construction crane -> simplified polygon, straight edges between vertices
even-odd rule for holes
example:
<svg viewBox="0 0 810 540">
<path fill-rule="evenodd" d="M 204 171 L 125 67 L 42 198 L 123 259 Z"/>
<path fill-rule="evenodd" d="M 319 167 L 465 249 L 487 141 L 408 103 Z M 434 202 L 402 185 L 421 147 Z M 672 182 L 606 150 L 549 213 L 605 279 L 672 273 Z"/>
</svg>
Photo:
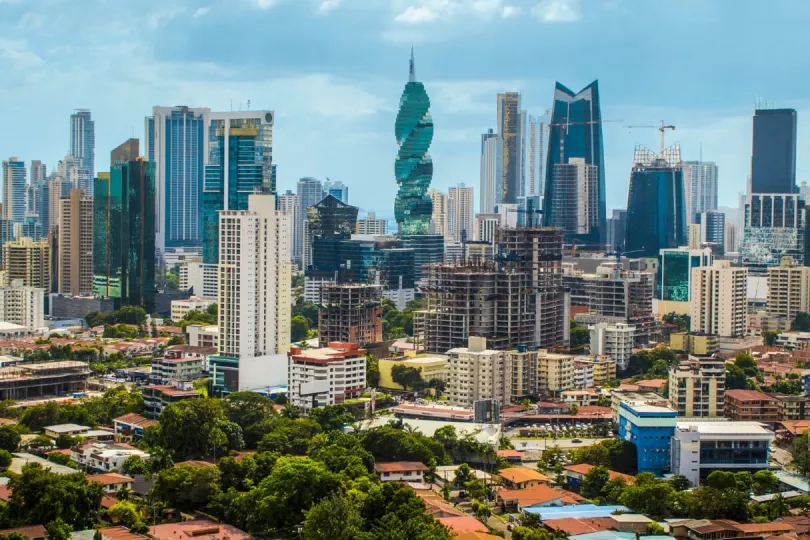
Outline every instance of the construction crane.
<svg viewBox="0 0 810 540">
<path fill-rule="evenodd" d="M 674 131 L 677 127 L 674 125 L 665 125 L 665 123 L 662 119 L 660 126 L 654 125 L 629 125 L 624 127 L 629 129 L 638 128 L 651 128 L 658 129 L 660 133 L 660 150 L 662 154 L 665 147 L 665 131 L 668 129 Z"/>
</svg>

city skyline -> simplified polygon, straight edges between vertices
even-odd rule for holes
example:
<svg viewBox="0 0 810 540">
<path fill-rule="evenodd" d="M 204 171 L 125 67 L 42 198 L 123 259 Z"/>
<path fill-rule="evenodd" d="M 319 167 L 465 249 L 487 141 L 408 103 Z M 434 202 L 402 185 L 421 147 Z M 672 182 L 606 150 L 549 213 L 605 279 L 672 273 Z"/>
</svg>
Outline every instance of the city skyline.
<svg viewBox="0 0 810 540">
<path fill-rule="evenodd" d="M 173 2 L 171 7 L 147 1 L 138 11 L 101 2 L 85 22 L 104 29 L 91 36 L 67 35 L 61 44 L 48 39 L 48 30 L 58 19 L 67 24 L 77 16 L 66 5 L 36 1 L 0 3 L 0 25 L 5 37 L 0 47 L 0 64 L 10 75 L 0 86 L 0 93 L 15 103 L 9 119 L 20 129 L 0 135 L 1 155 L 43 160 L 50 168 L 69 151 L 64 125 L 74 108 L 89 108 L 96 123 L 96 171 L 109 170 L 107 151 L 129 136 L 143 138 L 142 119 L 156 105 L 184 104 L 218 110 L 257 108 L 277 110 L 278 135 L 273 159 L 279 164 L 279 192 L 292 188 L 301 176 L 338 179 L 353 188 L 355 205 L 390 219 L 395 188 L 389 162 L 397 150 L 389 135 L 402 83 L 402 62 L 412 44 L 416 47 L 421 77 L 431 98 L 438 129 L 431 153 L 437 165 L 432 186 L 443 190 L 462 181 L 473 186 L 479 175 L 479 135 L 495 125 L 495 97 L 498 92 L 521 91 L 523 107 L 537 115 L 550 107 L 555 79 L 579 88 L 597 77 L 601 82 L 603 118 L 623 121 L 604 125 L 608 210 L 624 206 L 635 143 L 655 147 L 655 130 L 626 130 L 622 125 L 653 124 L 663 119 L 679 127 L 667 139 L 680 143 L 686 160 L 698 159 L 701 141 L 704 159 L 718 162 L 720 206 L 735 206 L 750 168 L 751 130 L 755 99 L 762 95 L 779 107 L 795 107 L 799 114 L 799 150 L 810 133 L 802 121 L 809 105 L 793 82 L 797 75 L 768 64 L 760 41 L 708 47 L 728 32 L 728 25 L 765 24 L 790 12 L 789 27 L 763 37 L 772 48 L 786 43 L 792 30 L 810 18 L 807 8 L 801 2 L 786 2 L 765 14 L 730 8 L 719 2 L 687 2 L 672 6 L 650 6 L 638 1 L 614 1 L 595 6 L 581 2 L 493 1 L 477 12 L 470 0 L 374 2 L 365 0 L 277 2 Z M 670 72 L 644 78 L 634 67 L 664 55 L 664 43 L 653 39 L 630 63 L 605 63 L 608 56 L 629 52 L 620 37 L 634 31 L 640 38 L 654 34 L 682 35 L 694 26 L 695 15 L 714 30 L 710 37 L 698 33 L 681 43 L 680 61 L 690 66 L 692 85 Z M 281 19 L 302 22 L 308 35 L 322 34 L 327 46 L 280 54 L 272 46 L 293 38 L 285 31 L 263 33 L 265 42 L 237 30 L 247 19 L 272 27 Z M 459 37 L 460 30 L 516 36 L 513 61 L 500 63 L 502 46 L 494 45 L 482 52 Z M 536 64 L 531 52 L 553 45 L 568 52 L 562 58 L 550 57 Z M 364 144 L 364 168 L 359 175 L 352 161 L 341 158 Z M 798 152 L 798 181 L 809 178 L 810 166 Z M 721 92 L 707 92 L 712 83 L 733 79 Z M 246 55 L 237 58 L 228 47 L 250 46 Z M 214 24 L 223 25 L 222 38 L 209 33 Z M 783 49 L 791 56 L 803 47 L 795 43 Z M 53 119 L 54 130 L 41 130 L 42 120 Z M 593 55 L 595 29 L 603 46 Z M 116 47 L 108 46 L 113 35 L 121 39 Z M 376 26 L 379 30 L 357 31 L 357 27 Z M 188 44 L 197 40 L 205 46 L 192 48 Z M 644 22 L 656 20 L 655 32 Z"/>
</svg>

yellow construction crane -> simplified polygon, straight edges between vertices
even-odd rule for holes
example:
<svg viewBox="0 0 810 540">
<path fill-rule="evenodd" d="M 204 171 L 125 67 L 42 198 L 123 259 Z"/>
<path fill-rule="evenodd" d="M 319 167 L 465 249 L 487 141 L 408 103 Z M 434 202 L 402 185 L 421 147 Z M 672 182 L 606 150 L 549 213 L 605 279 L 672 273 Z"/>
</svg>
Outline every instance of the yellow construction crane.
<svg viewBox="0 0 810 540">
<path fill-rule="evenodd" d="M 654 125 L 629 125 L 624 127 L 629 129 L 638 128 L 651 128 L 658 129 L 660 133 L 660 149 L 663 154 L 665 147 L 665 132 L 667 129 L 675 131 L 676 127 L 675 125 L 665 125 L 665 123 L 662 119 L 660 126 Z"/>
</svg>

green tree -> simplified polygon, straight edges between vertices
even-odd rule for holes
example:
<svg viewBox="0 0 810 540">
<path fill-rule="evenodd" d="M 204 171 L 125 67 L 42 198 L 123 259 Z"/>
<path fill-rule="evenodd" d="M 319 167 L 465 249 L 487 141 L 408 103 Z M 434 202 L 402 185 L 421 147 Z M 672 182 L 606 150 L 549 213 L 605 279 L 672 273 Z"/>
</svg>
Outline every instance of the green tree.
<svg viewBox="0 0 810 540">
<path fill-rule="evenodd" d="M 570 350 L 577 350 L 584 349 L 590 342 L 590 332 L 587 327 L 579 326 L 574 319 L 570 319 Z"/>
<path fill-rule="evenodd" d="M 681 475 L 674 475 L 670 480 L 673 487 L 676 491 L 682 491 L 687 490 L 691 487 L 691 483 L 685 476 Z"/>
<path fill-rule="evenodd" d="M 307 540 L 347 540 L 358 538 L 363 524 L 363 520 L 357 507 L 349 498 L 334 493 L 320 501 L 307 511 L 303 529 L 303 537 Z"/>
<path fill-rule="evenodd" d="M 803 331 L 810 331 L 810 314 L 803 312 L 798 312 L 795 317 L 794 322 L 793 320 L 792 330 Z"/>
<path fill-rule="evenodd" d="M 131 455 L 124 461 L 123 470 L 127 475 L 145 475 L 149 473 L 149 468 L 146 462 L 138 455 Z"/>
<path fill-rule="evenodd" d="M 120 524 L 128 528 L 130 528 L 137 523 L 142 521 L 143 517 L 135 504 L 129 501 L 122 501 L 113 505 L 107 512 L 108 517 L 115 523 Z"/>
<path fill-rule="evenodd" d="M 220 476 L 220 470 L 214 466 L 204 467 L 181 463 L 173 467 L 163 470 L 159 473 L 150 495 L 157 499 L 164 502 L 170 506 L 185 511 L 191 512 L 205 509 L 220 492 L 219 482 Z"/>
<path fill-rule="evenodd" d="M 726 368 L 726 389 L 746 389 L 746 382 L 747 378 L 744 370 L 734 364 L 728 365 L 727 363 Z"/>
<path fill-rule="evenodd" d="M 0 448 L 9 452 L 16 452 L 19 447 L 21 439 L 18 429 L 16 426 L 7 425 L 0 427 Z"/>
<path fill-rule="evenodd" d="M 59 435 L 55 441 L 57 448 L 62 449 L 68 449 L 75 445 L 81 438 L 71 436 L 63 433 Z"/>
<path fill-rule="evenodd" d="M 658 536 L 667 534 L 664 527 L 660 524 L 656 522 L 652 522 L 647 524 L 646 531 L 648 535 L 658 535 Z"/>
<path fill-rule="evenodd" d="M 12 456 L 10 452 L 4 449 L 0 449 L 0 467 L 5 468 L 10 465 L 12 460 Z"/>
<path fill-rule="evenodd" d="M 768 346 L 775 346 L 778 336 L 780 332 L 776 330 L 771 331 L 766 331 L 763 337 L 764 339 L 764 344 Z"/>
<path fill-rule="evenodd" d="M 749 353 L 741 352 L 736 355 L 735 359 L 734 364 L 745 372 L 746 376 L 751 377 L 758 375 L 759 371 L 757 364 L 754 358 Z"/>
<path fill-rule="evenodd" d="M 238 450 L 244 446 L 241 428 L 226 417 L 225 408 L 221 400 L 206 398 L 184 400 L 171 404 L 164 409 L 160 416 L 160 445 L 167 449 L 179 460 L 201 457 L 215 452 L 220 455 L 225 454 L 230 450 Z"/>
<path fill-rule="evenodd" d="M 324 432 L 336 430 L 341 432 L 346 424 L 352 424 L 355 420 L 354 416 L 348 410 L 344 405 L 326 405 L 328 406 L 313 408 L 309 415 L 310 419 L 318 423 Z"/>
<path fill-rule="evenodd" d="M 572 416 L 576 416 L 578 414 L 579 408 L 577 404 L 576 403 L 572 403 L 570 407 L 569 411 Z"/>
<path fill-rule="evenodd" d="M 306 318 L 300 315 L 292 316 L 291 323 L 291 342 L 298 342 L 307 339 L 309 336 L 310 330 L 310 326 Z"/>
<path fill-rule="evenodd" d="M 366 357 L 367 383 L 369 387 L 375 388 L 379 387 L 380 378 L 381 376 L 379 366 L 379 361 L 375 356 L 371 354 L 367 354 Z"/>
<path fill-rule="evenodd" d="M 756 495 L 770 494 L 776 492 L 779 481 L 777 476 L 771 470 L 760 470 L 753 474 L 753 490 Z"/>
<path fill-rule="evenodd" d="M 437 398 L 441 396 L 445 391 L 447 387 L 447 383 L 443 380 L 438 378 L 431 378 L 426 384 L 427 387 L 434 390 Z"/>
<path fill-rule="evenodd" d="M 581 493 L 585 498 L 594 499 L 601 497 L 603 495 L 603 491 L 610 478 L 608 469 L 603 466 L 598 466 L 591 469 L 583 478 L 581 486 Z"/>
<path fill-rule="evenodd" d="M 419 389 L 424 383 L 421 374 L 421 368 L 417 368 L 400 364 L 396 364 L 391 369 L 392 380 L 403 387 L 407 391 L 410 387 L 413 391 Z"/>
<path fill-rule="evenodd" d="M 65 522 L 60 518 L 54 520 L 49 522 L 45 525 L 45 527 L 48 533 L 48 538 L 51 540 L 70 540 L 73 532 L 73 527 L 69 524 Z"/>
</svg>

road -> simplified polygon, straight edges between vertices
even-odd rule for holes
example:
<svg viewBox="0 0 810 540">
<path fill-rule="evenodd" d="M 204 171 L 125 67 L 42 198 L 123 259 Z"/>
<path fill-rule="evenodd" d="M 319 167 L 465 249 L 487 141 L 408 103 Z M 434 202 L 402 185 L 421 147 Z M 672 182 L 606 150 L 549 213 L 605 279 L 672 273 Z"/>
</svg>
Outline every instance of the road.
<svg viewBox="0 0 810 540">
<path fill-rule="evenodd" d="M 550 438 L 542 439 L 521 439 L 509 438 L 516 450 L 544 450 L 556 446 L 565 449 L 581 448 L 593 445 L 608 439 L 602 438 L 589 438 L 579 439 L 581 443 L 574 443 L 572 439 L 554 439 Z"/>
</svg>

